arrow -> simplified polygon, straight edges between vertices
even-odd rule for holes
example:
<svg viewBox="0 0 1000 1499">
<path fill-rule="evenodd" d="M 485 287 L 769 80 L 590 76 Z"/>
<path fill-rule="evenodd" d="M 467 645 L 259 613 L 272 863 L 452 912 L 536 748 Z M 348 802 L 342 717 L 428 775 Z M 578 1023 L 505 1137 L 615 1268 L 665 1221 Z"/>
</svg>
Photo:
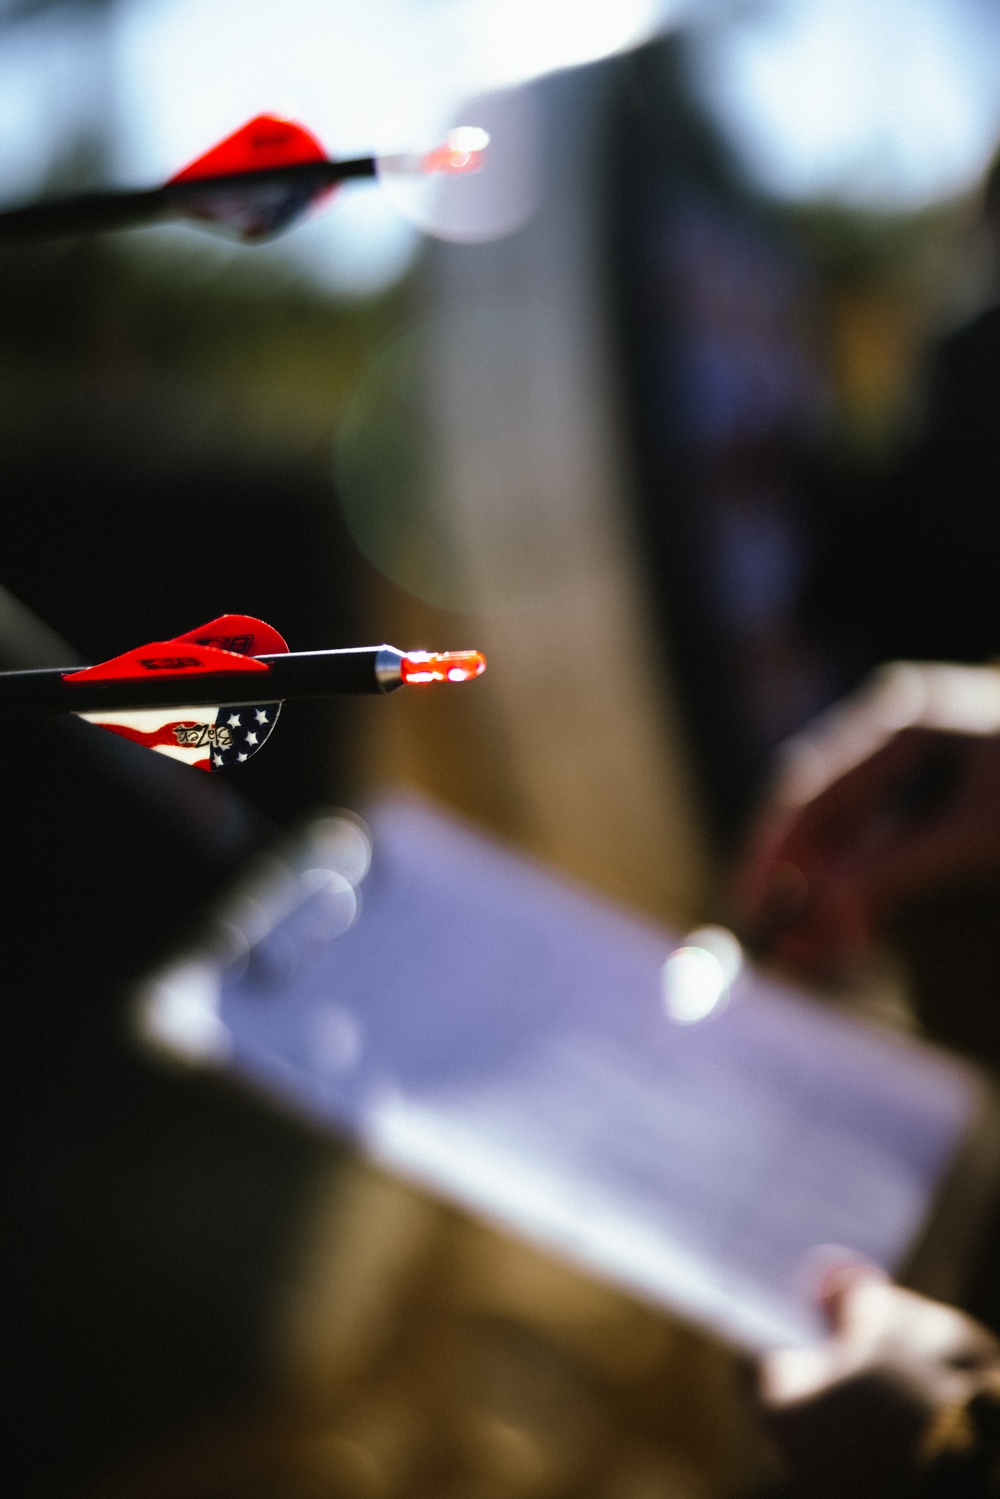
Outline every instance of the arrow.
<svg viewBox="0 0 1000 1499">
<path fill-rule="evenodd" d="M 382 694 L 410 684 L 469 681 L 485 671 L 485 659 L 478 651 L 402 652 L 389 645 L 292 653 L 276 630 L 250 616 L 225 615 L 181 636 L 144 645 L 96 666 L 0 673 L 0 716 L 73 713 L 107 730 L 201 769 L 216 770 L 244 762 L 260 749 L 272 731 L 283 701 L 325 698 L 345 694 Z"/>
<path fill-rule="evenodd" d="M 0 212 L 0 240 L 47 237 L 116 230 L 185 217 L 230 230 L 246 241 L 259 240 L 283 231 L 347 180 L 379 177 L 382 172 L 458 175 L 479 170 L 489 138 L 485 131 L 468 125 L 451 131 L 443 144 L 425 155 L 365 156 L 339 161 L 328 157 L 317 138 L 303 126 L 276 116 L 260 114 L 159 186 L 147 189 L 102 191 L 38 202 Z"/>
</svg>

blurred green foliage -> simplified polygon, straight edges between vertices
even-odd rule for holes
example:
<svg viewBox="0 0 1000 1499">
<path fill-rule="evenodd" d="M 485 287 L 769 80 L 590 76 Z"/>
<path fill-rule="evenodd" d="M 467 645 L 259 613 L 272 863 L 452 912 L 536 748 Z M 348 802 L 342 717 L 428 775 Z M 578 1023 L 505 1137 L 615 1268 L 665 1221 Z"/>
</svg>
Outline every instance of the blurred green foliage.
<svg viewBox="0 0 1000 1499">
<path fill-rule="evenodd" d="M 234 446 L 317 453 L 328 466 L 331 440 L 347 396 L 369 354 L 406 318 L 409 304 L 407 287 L 368 301 L 343 301 L 324 293 L 265 248 L 255 262 L 253 248 L 224 253 L 198 243 L 194 231 L 155 231 L 0 248 L 0 437 L 7 445 L 35 441 L 63 401 L 106 404 L 118 394 L 123 406 L 174 407 L 185 414 L 179 425 L 227 451 Z"/>
</svg>

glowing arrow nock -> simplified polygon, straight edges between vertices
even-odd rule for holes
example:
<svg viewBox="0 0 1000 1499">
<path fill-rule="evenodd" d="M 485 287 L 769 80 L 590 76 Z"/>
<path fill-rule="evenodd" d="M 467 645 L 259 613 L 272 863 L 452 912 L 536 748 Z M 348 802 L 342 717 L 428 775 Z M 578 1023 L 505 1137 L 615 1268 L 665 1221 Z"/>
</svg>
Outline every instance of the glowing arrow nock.
<svg viewBox="0 0 1000 1499">
<path fill-rule="evenodd" d="M 466 682 L 479 676 L 486 670 L 486 660 L 482 653 L 471 650 L 434 653 L 419 651 L 411 652 L 403 657 L 400 666 L 402 681 L 409 685 L 450 682 Z"/>
<path fill-rule="evenodd" d="M 488 132 L 476 126 L 460 126 L 450 131 L 444 143 L 423 155 L 405 154 L 381 156 L 377 158 L 377 171 L 380 176 L 444 176 L 469 175 L 481 169 L 490 140 Z"/>
<path fill-rule="evenodd" d="M 491 140 L 488 132 L 478 127 L 470 126 L 460 126 L 449 132 L 445 143 L 425 155 L 421 162 L 421 171 L 426 175 L 438 174 L 459 175 L 475 172 L 482 167 L 484 154 Z"/>
</svg>

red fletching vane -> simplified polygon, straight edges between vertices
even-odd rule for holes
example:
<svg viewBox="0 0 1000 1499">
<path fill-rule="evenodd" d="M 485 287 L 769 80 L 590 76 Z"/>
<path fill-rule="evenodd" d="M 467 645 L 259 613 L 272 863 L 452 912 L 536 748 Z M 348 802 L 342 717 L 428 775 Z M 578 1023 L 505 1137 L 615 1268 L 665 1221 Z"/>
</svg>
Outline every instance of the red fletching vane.
<svg viewBox="0 0 1000 1499">
<path fill-rule="evenodd" d="M 486 669 L 486 658 L 477 650 L 433 653 L 422 651 L 411 652 L 404 656 L 400 664 L 400 669 L 403 682 L 412 685 L 445 682 L 465 682 L 480 676 Z"/>
<path fill-rule="evenodd" d="M 263 746 L 277 721 L 281 703 L 273 701 L 228 707 L 222 705 L 83 712 L 79 716 L 116 735 L 197 768 L 212 771 L 243 763 Z M 258 690 L 253 678 L 270 675 L 268 666 L 254 656 L 288 654 L 287 644 L 276 630 L 252 616 L 224 615 L 169 641 L 143 646 L 103 664 L 63 676 L 66 682 L 92 683 L 96 681 L 147 680 L 156 677 L 197 679 L 221 673 L 248 675 L 248 687 Z"/>
<path fill-rule="evenodd" d="M 296 122 L 269 115 L 259 115 L 240 128 L 169 179 L 168 186 L 238 173 L 267 172 L 329 160 L 317 137 Z M 185 210 L 189 217 L 232 231 L 247 240 L 262 238 L 288 226 L 336 190 L 334 185 L 269 179 L 259 184 L 220 184 L 218 193 Z"/>
<path fill-rule="evenodd" d="M 325 160 L 326 154 L 318 139 L 304 127 L 292 121 L 275 116 L 262 114 L 249 121 L 169 179 L 173 183 L 189 181 L 206 177 L 275 168 Z"/>
<path fill-rule="evenodd" d="M 92 682 L 119 680 L 142 681 L 154 676 L 165 677 L 191 677 L 223 673 L 268 673 L 266 664 L 232 651 L 209 645 L 196 647 L 176 640 L 149 643 L 103 663 L 64 675 L 64 682 Z"/>
<path fill-rule="evenodd" d="M 246 656 L 276 655 L 289 652 L 287 644 L 279 632 L 266 623 L 253 617 L 233 614 L 227 614 L 211 621 L 197 629 L 174 638 L 176 642 L 188 642 L 202 646 L 209 646 Z"/>
</svg>

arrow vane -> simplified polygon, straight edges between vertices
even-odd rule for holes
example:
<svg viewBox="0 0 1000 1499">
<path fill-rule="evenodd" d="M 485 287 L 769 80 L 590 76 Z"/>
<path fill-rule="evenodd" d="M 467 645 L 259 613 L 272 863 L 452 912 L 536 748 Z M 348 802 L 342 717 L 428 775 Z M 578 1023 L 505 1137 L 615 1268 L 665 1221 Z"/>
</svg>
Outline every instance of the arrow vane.
<svg viewBox="0 0 1000 1499">
<path fill-rule="evenodd" d="M 225 615 L 187 634 L 142 646 L 93 667 L 0 673 L 0 716 L 72 713 L 121 736 L 202 769 L 213 770 L 244 762 L 261 747 L 273 729 L 283 701 L 324 698 L 344 694 L 385 694 L 407 685 L 469 681 L 483 673 L 486 659 L 477 651 L 404 653 L 389 645 L 292 653 L 276 630 L 249 616 Z"/>
</svg>

